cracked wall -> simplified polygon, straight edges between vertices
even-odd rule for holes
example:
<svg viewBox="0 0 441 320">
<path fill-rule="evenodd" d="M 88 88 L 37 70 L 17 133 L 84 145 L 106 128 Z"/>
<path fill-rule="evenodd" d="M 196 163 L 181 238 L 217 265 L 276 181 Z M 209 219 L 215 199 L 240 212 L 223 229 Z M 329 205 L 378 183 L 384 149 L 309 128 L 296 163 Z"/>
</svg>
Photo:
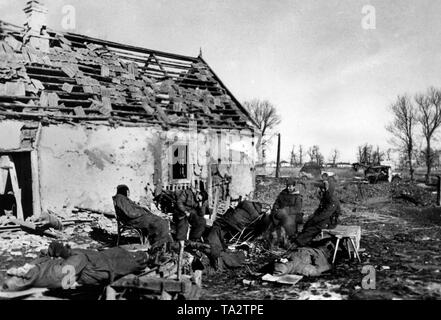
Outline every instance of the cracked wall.
<svg viewBox="0 0 441 320">
<path fill-rule="evenodd" d="M 154 140 L 155 132 L 151 129 L 138 127 L 134 128 L 122 127 L 114 128 L 103 126 L 86 127 L 82 126 L 59 125 L 46 127 L 42 129 L 38 152 L 41 189 L 42 206 L 43 210 L 48 209 L 72 208 L 78 206 L 107 211 L 113 211 L 112 197 L 118 184 L 127 184 L 131 191 L 131 198 L 137 200 L 147 196 L 146 185 L 152 182 L 154 158 L 149 149 L 150 142 Z"/>
</svg>

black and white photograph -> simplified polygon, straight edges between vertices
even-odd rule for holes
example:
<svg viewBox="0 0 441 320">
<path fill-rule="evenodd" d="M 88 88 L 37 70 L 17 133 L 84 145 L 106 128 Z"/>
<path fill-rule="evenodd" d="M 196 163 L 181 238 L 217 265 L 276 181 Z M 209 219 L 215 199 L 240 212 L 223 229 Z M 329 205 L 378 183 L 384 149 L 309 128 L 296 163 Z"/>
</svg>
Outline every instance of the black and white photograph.
<svg viewBox="0 0 441 320">
<path fill-rule="evenodd" d="M 279 0 L 0 0 L 0 301 L 28 300 L 81 301 L 124 300 L 154 302 L 176 319 L 245 316 L 258 318 L 271 315 L 265 300 L 293 308 L 297 300 L 322 300 L 345 301 L 440 300 L 441 288 L 441 1 L 435 0 Z M 164 300 L 172 301 L 169 308 L 162 304 Z"/>
</svg>

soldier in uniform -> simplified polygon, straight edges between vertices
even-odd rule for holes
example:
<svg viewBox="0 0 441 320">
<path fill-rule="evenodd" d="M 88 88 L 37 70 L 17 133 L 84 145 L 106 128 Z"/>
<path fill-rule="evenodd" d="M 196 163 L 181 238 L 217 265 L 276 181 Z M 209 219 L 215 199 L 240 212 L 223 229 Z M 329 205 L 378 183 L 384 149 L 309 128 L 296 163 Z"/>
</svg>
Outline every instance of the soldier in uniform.
<svg viewBox="0 0 441 320">
<path fill-rule="evenodd" d="M 289 178 L 286 183 L 286 187 L 278 196 L 273 206 L 271 213 L 271 218 L 273 226 L 278 234 L 278 238 L 282 237 L 284 236 L 280 234 L 282 227 L 287 237 L 292 237 L 296 235 L 298 230 L 298 225 L 303 223 L 303 217 L 302 208 L 303 200 L 301 194 L 296 188 L 296 182 L 294 178 Z"/>
<path fill-rule="evenodd" d="M 340 203 L 334 194 L 335 188 L 335 178 L 329 177 L 326 173 L 321 176 L 323 180 L 318 183 L 320 203 L 319 206 L 305 224 L 302 231 L 295 239 L 291 248 L 296 247 L 301 247 L 309 245 L 316 236 L 321 233 L 321 230 L 327 228 L 335 228 L 338 222 L 338 217 L 341 212 Z"/>
<path fill-rule="evenodd" d="M 203 215 L 209 214 L 208 201 L 208 196 L 204 197 L 204 193 L 197 189 L 192 187 L 191 189 L 182 190 L 180 194 L 177 197 L 177 204 L 176 209 L 173 215 L 173 219 L 176 227 L 176 240 L 181 241 L 186 240 L 188 229 L 190 226 L 189 240 L 200 240 L 206 228 L 206 221 Z"/>
</svg>

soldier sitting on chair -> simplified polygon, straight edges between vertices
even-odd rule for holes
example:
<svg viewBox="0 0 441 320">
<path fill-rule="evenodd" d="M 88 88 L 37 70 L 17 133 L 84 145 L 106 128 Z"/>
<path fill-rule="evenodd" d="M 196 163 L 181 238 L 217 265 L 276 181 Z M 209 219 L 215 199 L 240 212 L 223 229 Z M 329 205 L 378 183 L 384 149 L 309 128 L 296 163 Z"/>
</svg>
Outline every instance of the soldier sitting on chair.
<svg viewBox="0 0 441 320">
<path fill-rule="evenodd" d="M 199 189 L 193 188 L 182 190 L 177 197 L 177 202 L 173 218 L 176 228 L 176 240 L 182 241 L 187 239 L 188 228 L 190 227 L 189 240 L 197 241 L 201 239 L 206 227 L 206 221 L 203 215 L 209 214 L 208 203 L 206 193 L 202 192 Z"/>
<path fill-rule="evenodd" d="M 286 238 L 291 238 L 296 236 L 298 229 L 298 225 L 303 223 L 303 216 L 302 207 L 303 201 L 302 196 L 296 188 L 296 182 L 293 178 L 289 178 L 286 183 L 286 187 L 278 196 L 273 206 L 271 213 L 271 217 L 272 225 L 270 229 L 273 243 L 275 238 L 277 238 L 278 242 L 282 241 L 282 246 L 286 245 Z"/>
<path fill-rule="evenodd" d="M 152 248 L 156 248 L 172 240 L 170 235 L 168 222 L 160 217 L 153 214 L 145 208 L 138 205 L 128 198 L 130 194 L 129 189 L 126 185 L 119 185 L 117 188 L 117 194 L 113 197 L 116 213 L 121 220 L 122 223 L 128 225 L 141 229 L 144 235 L 148 237 Z"/>
</svg>

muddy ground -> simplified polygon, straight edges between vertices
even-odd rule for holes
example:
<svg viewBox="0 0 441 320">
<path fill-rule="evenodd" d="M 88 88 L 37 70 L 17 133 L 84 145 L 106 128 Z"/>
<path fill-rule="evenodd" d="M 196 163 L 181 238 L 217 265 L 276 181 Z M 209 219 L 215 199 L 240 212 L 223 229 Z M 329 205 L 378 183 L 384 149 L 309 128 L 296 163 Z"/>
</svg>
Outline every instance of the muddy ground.
<svg viewBox="0 0 441 320">
<path fill-rule="evenodd" d="M 288 299 L 441 299 L 441 209 L 434 207 L 436 197 L 432 191 L 404 184 L 392 185 L 386 183 L 378 185 L 363 185 L 361 193 L 359 186 L 341 184 L 338 189 L 338 194 L 342 202 L 343 213 L 341 223 L 347 225 L 358 225 L 362 227 L 361 248 L 361 264 L 354 260 L 349 260 L 343 253 L 338 256 L 334 269 L 316 278 L 305 277 L 293 286 L 279 285 L 263 282 L 259 273 L 264 265 L 283 253 L 282 250 L 270 252 L 258 244 L 249 252 L 245 266 L 239 269 L 205 273 L 203 277 L 203 293 L 201 299 L 275 299 L 279 300 Z M 0 282 L 5 275 L 7 269 L 14 266 L 19 266 L 34 259 L 40 250 L 47 246 L 51 239 L 19 231 L 0 234 Z M 103 248 L 114 244 L 116 226 L 115 222 L 98 215 L 93 215 L 94 222 L 79 224 L 66 228 L 66 239 L 73 247 L 94 248 Z M 283 183 L 276 181 L 257 181 L 256 199 L 267 203 L 273 201 L 277 192 L 283 188 Z M 307 184 L 303 187 L 305 216 L 311 214 L 317 205 L 314 189 Z M 361 273 L 364 265 L 372 266 L 375 270 L 375 289 L 363 289 L 362 281 L 366 274 Z M 405 190 L 413 190 L 412 194 Z"/>
</svg>

